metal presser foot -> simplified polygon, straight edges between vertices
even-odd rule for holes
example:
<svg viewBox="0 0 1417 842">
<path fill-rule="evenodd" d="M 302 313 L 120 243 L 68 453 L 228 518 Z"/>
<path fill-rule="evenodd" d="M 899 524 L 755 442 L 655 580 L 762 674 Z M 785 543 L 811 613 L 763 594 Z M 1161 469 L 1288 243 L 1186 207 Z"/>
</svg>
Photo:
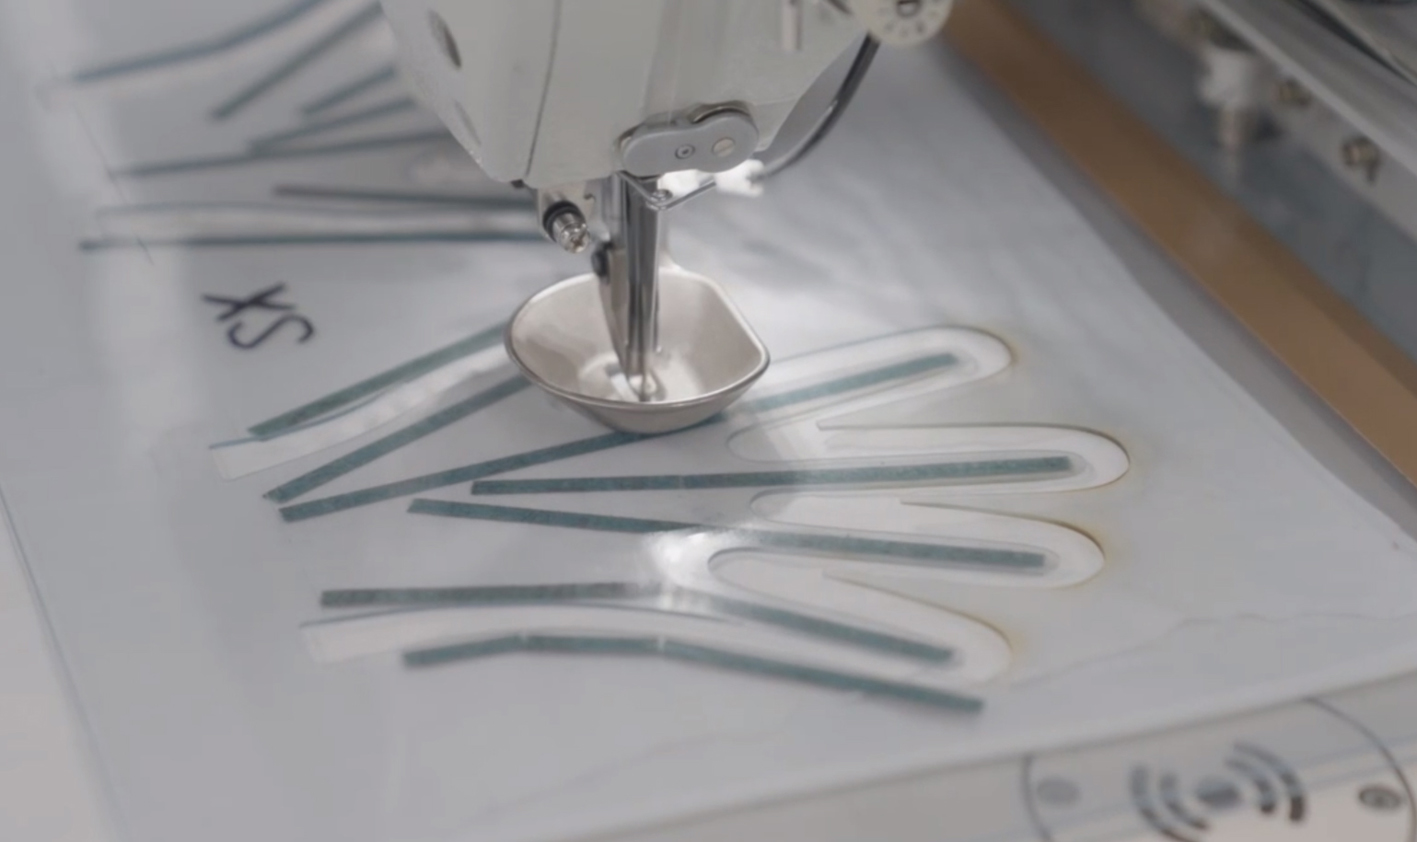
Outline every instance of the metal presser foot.
<svg viewBox="0 0 1417 842">
<path fill-rule="evenodd" d="M 547 232 L 566 249 L 579 252 L 597 240 L 592 261 L 594 273 L 565 280 L 534 295 L 515 313 L 505 334 L 508 354 L 531 381 L 581 412 L 617 430 L 647 434 L 665 433 L 694 425 L 727 407 L 767 370 L 769 353 L 719 286 L 707 278 L 686 271 L 661 256 L 661 212 L 711 187 L 712 181 L 677 196 L 658 188 L 656 180 L 617 174 L 581 194 L 578 203 L 542 195 Z M 584 208 L 593 205 L 606 230 L 592 234 Z"/>
</svg>

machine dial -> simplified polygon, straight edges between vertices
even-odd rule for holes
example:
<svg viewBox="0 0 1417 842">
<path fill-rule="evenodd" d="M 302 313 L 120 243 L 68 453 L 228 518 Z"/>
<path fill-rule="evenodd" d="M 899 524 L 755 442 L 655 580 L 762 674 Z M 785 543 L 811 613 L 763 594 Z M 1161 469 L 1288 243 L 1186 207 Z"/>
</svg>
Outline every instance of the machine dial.
<svg viewBox="0 0 1417 842">
<path fill-rule="evenodd" d="M 934 36 L 942 28 L 954 0 L 848 0 L 848 5 L 853 14 L 866 26 L 870 33 L 885 45 L 896 47 L 904 47 L 916 45 Z"/>
</svg>

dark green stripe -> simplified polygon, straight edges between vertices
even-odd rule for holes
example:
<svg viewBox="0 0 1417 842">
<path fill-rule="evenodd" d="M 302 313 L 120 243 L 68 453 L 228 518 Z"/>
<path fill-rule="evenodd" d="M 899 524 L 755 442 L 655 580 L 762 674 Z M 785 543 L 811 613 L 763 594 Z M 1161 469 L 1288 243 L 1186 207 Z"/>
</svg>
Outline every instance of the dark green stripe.
<svg viewBox="0 0 1417 842">
<path fill-rule="evenodd" d="M 909 484 L 944 480 L 989 479 L 1069 472 L 1072 468 L 1071 460 L 1065 456 L 954 462 L 899 466 L 814 469 L 722 473 L 479 481 L 472 488 L 473 495 L 486 495 L 657 490 L 664 491 L 848 484 Z"/>
<path fill-rule="evenodd" d="M 308 118 L 340 104 L 368 90 L 397 78 L 397 67 L 390 63 L 333 90 L 302 106 L 301 111 Z"/>
<path fill-rule="evenodd" d="M 523 635 L 515 635 L 481 641 L 406 652 L 403 657 L 406 665 L 411 667 L 432 666 L 485 657 L 512 652 L 527 651 L 528 643 Z"/>
<path fill-rule="evenodd" d="M 368 121 L 392 114 L 413 110 L 417 103 L 410 97 L 403 96 L 395 99 L 373 105 L 358 111 L 325 120 L 309 122 L 295 128 L 262 136 L 249 142 L 252 148 L 265 148 L 304 138 Z"/>
<path fill-rule="evenodd" d="M 737 653 L 719 648 L 686 643 L 664 638 L 569 635 L 523 634 L 467 643 L 411 651 L 404 654 L 404 663 L 412 668 L 435 666 L 515 652 L 573 654 L 599 654 L 652 656 L 825 688 L 859 693 L 961 712 L 979 712 L 983 700 L 919 685 L 878 679 L 848 673 Z"/>
<path fill-rule="evenodd" d="M 646 437 L 636 434 L 616 432 L 501 458 L 494 459 L 444 471 L 284 507 L 279 511 L 286 522 L 294 522 L 401 497 L 409 496 L 433 489 L 475 480 L 484 477 L 593 452 L 615 448 Z"/>
<path fill-rule="evenodd" d="M 501 339 L 505 326 L 499 324 L 332 393 L 248 428 L 248 432 L 255 436 L 265 438 L 298 426 L 402 382 L 412 380 L 450 363 L 496 345 Z"/>
<path fill-rule="evenodd" d="M 847 535 L 826 535 L 806 533 L 788 533 L 765 530 L 741 530 L 736 533 L 749 536 L 765 547 L 811 551 L 850 556 L 886 556 L 898 563 L 916 563 L 932 568 L 940 563 L 1013 568 L 1023 570 L 1041 570 L 1047 566 L 1045 554 L 1035 552 L 851 537 Z"/>
<path fill-rule="evenodd" d="M 853 556 L 875 556 L 928 566 L 963 564 L 1037 571 L 1046 567 L 1047 559 L 1043 553 L 964 546 L 758 529 L 727 529 L 704 524 L 589 514 L 572 512 L 476 504 L 419 498 L 412 502 L 408 512 L 449 517 L 631 534 L 649 534 L 688 530 L 708 531 L 724 535 L 739 545 L 819 552 Z"/>
<path fill-rule="evenodd" d="M 184 248 L 302 246 L 325 245 L 356 245 L 414 243 L 489 243 L 500 242 L 523 243 L 544 242 L 544 236 L 530 227 L 524 232 L 506 231 L 451 231 L 339 234 L 244 235 L 230 236 L 219 235 L 156 239 L 136 238 L 123 238 L 93 239 L 81 241 L 79 246 L 82 251 L 98 251 L 129 248 Z"/>
<path fill-rule="evenodd" d="M 268 499 L 277 502 L 286 502 L 309 492 L 380 458 L 523 390 L 531 384 L 523 378 L 517 375 L 447 407 L 417 422 L 376 440 L 279 486 L 263 495 Z"/>
<path fill-rule="evenodd" d="M 172 160 L 135 165 L 115 172 L 117 176 L 135 178 L 174 174 L 282 160 L 346 154 L 383 149 L 403 145 L 445 141 L 450 138 L 446 131 L 438 130 L 380 136 L 318 146 L 268 148 L 230 155 Z"/>
<path fill-rule="evenodd" d="M 571 457 L 609 449 L 642 440 L 645 436 L 623 433 L 612 433 L 396 482 L 282 508 L 281 515 L 288 522 L 294 522 L 431 490 L 460 482 L 476 480 L 536 465 L 545 464 Z M 901 363 L 764 398 L 775 408 L 842 392 L 887 380 L 888 376 L 905 376 L 900 373 L 916 373 L 949 364 L 954 358 L 946 353 Z M 722 420 L 720 415 L 703 423 L 707 425 Z"/>
<path fill-rule="evenodd" d="M 360 29 L 372 23 L 382 15 L 378 2 L 363 7 L 345 19 L 334 29 L 304 47 L 256 81 L 214 108 L 210 116 L 216 120 L 223 120 L 235 114 Z"/>
<path fill-rule="evenodd" d="M 735 617 L 857 647 L 939 664 L 951 661 L 956 655 L 951 649 L 795 612 L 689 589 L 650 584 L 618 582 L 547 585 L 337 590 L 322 593 L 322 608 L 343 608 L 517 605 L 536 605 L 633 600 L 663 595 L 659 607 L 677 614 Z"/>
<path fill-rule="evenodd" d="M 611 582 L 591 582 L 544 585 L 481 586 L 460 587 L 355 589 L 327 590 L 321 594 L 321 606 L 325 608 L 343 608 L 420 605 L 490 605 L 625 599 L 641 598 L 662 593 L 663 587 L 653 583 Z"/>
<path fill-rule="evenodd" d="M 954 354 L 944 353 L 910 360 L 834 380 L 744 402 L 742 408 L 751 412 L 761 412 L 844 393 L 956 365 L 959 361 Z"/>
<path fill-rule="evenodd" d="M 770 606 L 686 589 L 676 589 L 669 596 L 670 603 L 675 610 L 696 610 L 702 613 L 726 615 L 778 627 L 856 647 L 902 656 L 942 665 L 955 659 L 955 653 L 951 649 L 833 621 Z"/>
<path fill-rule="evenodd" d="M 198 44 L 124 60 L 111 64 L 79 71 L 72 78 L 73 82 L 86 83 L 152 69 L 206 57 L 235 48 L 279 29 L 330 0 L 299 0 L 254 23 L 225 35 Z"/>
<path fill-rule="evenodd" d="M 410 513 L 425 514 L 481 520 L 522 523 L 534 525 L 582 529 L 621 533 L 648 534 L 689 529 L 704 529 L 703 525 L 693 523 L 509 507 L 472 504 L 419 498 L 413 501 L 408 509 Z"/>
<path fill-rule="evenodd" d="M 280 184 L 274 187 L 272 192 L 275 196 L 283 198 L 425 205 L 447 205 L 471 209 L 493 211 L 523 211 L 534 214 L 535 202 L 527 195 L 495 195 L 489 196 L 461 195 L 453 193 L 425 192 L 340 187 Z"/>
</svg>

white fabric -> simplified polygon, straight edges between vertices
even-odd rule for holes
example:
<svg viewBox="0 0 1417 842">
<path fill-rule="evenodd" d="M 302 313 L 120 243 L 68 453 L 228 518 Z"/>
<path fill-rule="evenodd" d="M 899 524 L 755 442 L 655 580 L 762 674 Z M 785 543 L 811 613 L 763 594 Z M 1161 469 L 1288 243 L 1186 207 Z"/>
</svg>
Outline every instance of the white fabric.
<svg viewBox="0 0 1417 842">
<path fill-rule="evenodd" d="M 1164 726 L 1417 667 L 1417 544 L 1327 472 L 1160 312 L 1079 216 L 924 52 L 884 56 L 836 135 L 759 199 L 712 197 L 675 213 L 675 259 L 724 283 L 778 358 L 930 325 L 961 325 L 1001 337 L 1014 361 L 993 378 L 867 410 L 851 427 L 1003 425 L 1071 426 L 1115 439 L 1131 461 L 1122 479 L 1101 487 L 971 494 L 947 489 L 871 492 L 914 502 L 1064 524 L 1102 547 L 1102 570 L 1069 588 L 1017 588 L 846 571 L 836 575 L 957 612 L 998 631 L 1011 647 L 1011 667 L 975 690 L 987 700 L 981 715 L 950 714 L 680 664 L 608 657 L 510 656 L 412 673 L 391 653 L 329 665 L 310 658 L 301 628 L 330 615 L 317 606 L 322 589 L 637 579 L 657 568 L 655 544 L 635 536 L 410 516 L 404 499 L 287 525 L 261 493 L 330 459 L 328 452 L 228 482 L 214 469 L 208 447 L 263 419 L 502 320 L 518 300 L 580 265 L 541 245 L 422 245 L 78 252 L 96 206 L 131 202 L 264 199 L 272 184 L 297 180 L 402 186 L 425 148 L 408 147 L 143 179 L 110 179 L 106 171 L 169 156 L 233 153 L 244 138 L 287 126 L 300 102 L 357 74 L 368 56 L 351 46 L 224 124 L 206 120 L 208 107 L 264 67 L 260 52 L 233 57 L 227 70 L 129 91 L 79 90 L 49 106 L 30 97 L 58 56 L 106 57 L 72 28 L 106 3 L 5 5 L 0 247 L 9 265 L 0 322 L 0 481 L 27 563 L 128 834 L 143 841 L 531 839 L 608 829 L 828 785 Z M 598 434 L 597 427 L 527 390 L 313 492 L 307 500 Z M 557 495 L 479 501 L 729 525 L 762 516 L 753 489 L 728 491 Z M 712 430 L 528 469 L 515 478 L 736 470 L 745 462 Z M 244 295 L 281 280 L 318 333 L 307 345 L 281 341 L 247 352 L 231 348 L 202 293 Z M 130 8 L 149 28 L 119 28 L 135 44 L 172 43 L 181 31 L 156 0 Z M 468 502 L 467 482 L 423 495 Z M 454 389 L 427 412 L 467 395 Z"/>
</svg>

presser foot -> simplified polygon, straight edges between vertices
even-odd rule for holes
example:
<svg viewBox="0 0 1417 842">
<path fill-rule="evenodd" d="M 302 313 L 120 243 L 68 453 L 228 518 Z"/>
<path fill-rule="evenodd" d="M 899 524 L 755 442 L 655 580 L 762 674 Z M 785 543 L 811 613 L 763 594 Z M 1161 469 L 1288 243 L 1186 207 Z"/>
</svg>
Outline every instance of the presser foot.
<svg viewBox="0 0 1417 842">
<path fill-rule="evenodd" d="M 504 338 L 508 354 L 529 380 L 592 419 L 618 430 L 643 434 L 661 434 L 693 426 L 726 408 L 768 369 L 769 353 L 721 288 L 708 278 L 666 264 L 657 270 L 657 343 L 641 357 L 641 370 L 627 377 L 609 324 L 604 317 L 600 276 L 589 274 L 565 280 L 534 295 L 513 315 Z"/>
</svg>

